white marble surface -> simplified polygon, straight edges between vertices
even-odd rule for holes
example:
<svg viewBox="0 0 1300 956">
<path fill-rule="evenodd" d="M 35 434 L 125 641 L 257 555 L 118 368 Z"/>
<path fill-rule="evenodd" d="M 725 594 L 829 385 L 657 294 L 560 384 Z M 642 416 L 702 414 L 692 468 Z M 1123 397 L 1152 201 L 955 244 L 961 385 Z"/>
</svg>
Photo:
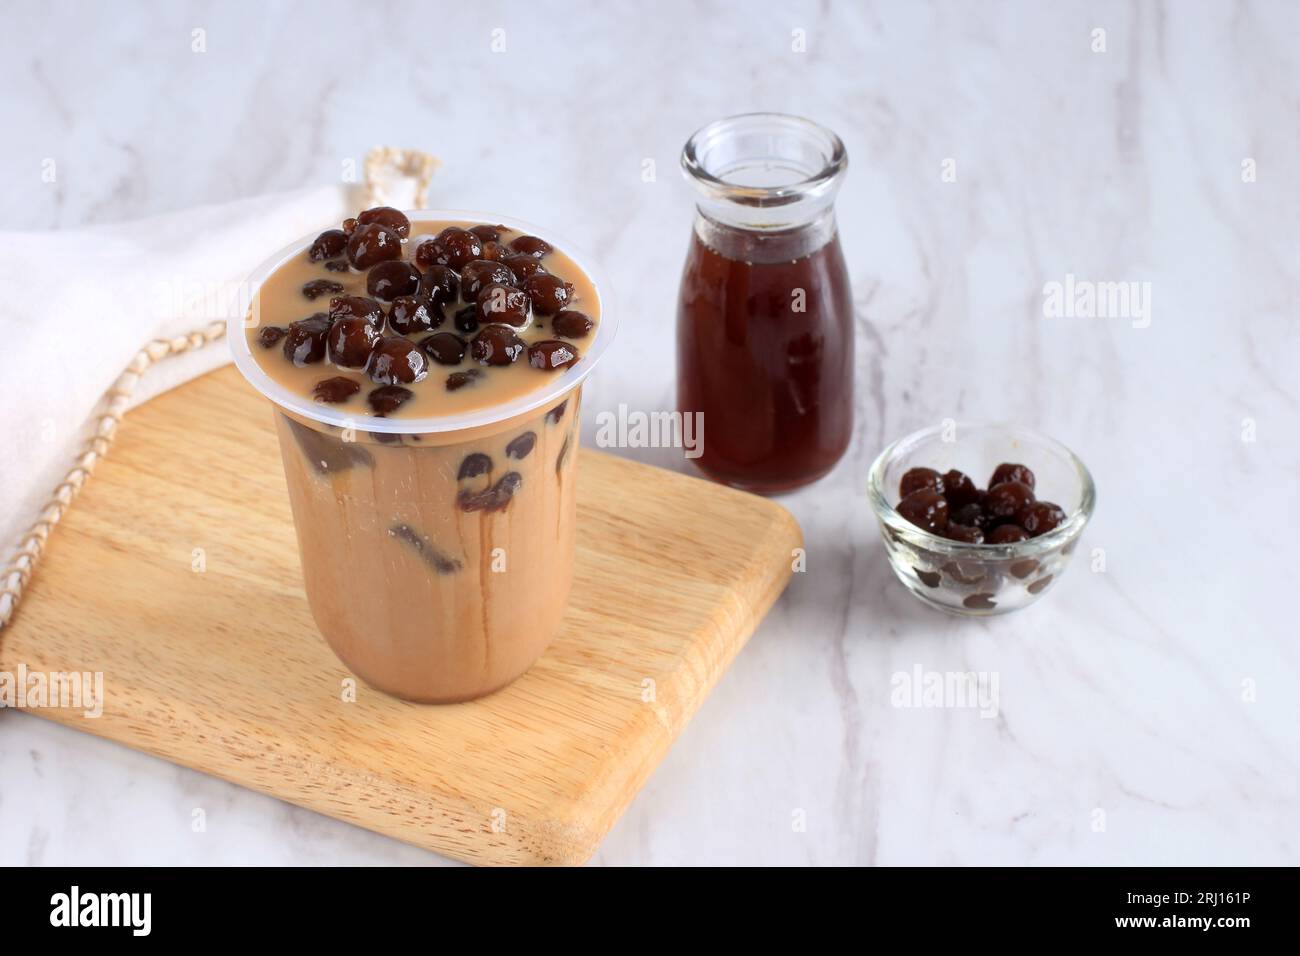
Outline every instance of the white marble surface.
<svg viewBox="0 0 1300 956">
<path fill-rule="evenodd" d="M 838 209 L 858 307 L 858 425 L 850 453 L 826 481 L 783 499 L 805 528 L 810 570 L 799 576 L 602 846 L 597 864 L 811 863 L 1300 863 L 1300 660 L 1291 592 L 1300 456 L 1298 285 L 1300 10 L 1288 3 L 746 4 L 744 16 L 717 4 L 415 4 L 32 4 L 8 12 L 0 44 L 0 203 L 7 227 L 46 228 L 105 222 L 333 179 L 376 142 L 427 148 L 445 159 L 432 199 L 443 206 L 501 208 L 601 249 L 623 311 L 623 338 L 584 401 L 589 437 L 598 409 L 672 407 L 674 298 L 692 210 L 675 162 L 685 136 L 712 117 L 761 108 L 809 114 L 842 133 L 853 161 Z M 1081 560 L 1041 604 L 1003 619 L 959 622 L 924 609 L 891 577 L 864 496 L 866 466 L 888 439 L 947 417 L 1013 419 L 1048 430 L 1082 454 L 1100 485 L 1100 506 L 1084 545 L 1106 551 L 1104 573 Z M 0 863 L 438 863 L 438 857 L 29 716 L 0 712 Z M 1152 283 L 1152 321 L 1043 318 L 1042 286 L 1065 276 Z M 891 707 L 890 676 L 920 664 L 925 670 L 998 672 L 1000 713 Z M 194 806 L 208 810 L 208 832 L 190 832 Z M 44 158 L 58 159 L 58 183 L 40 181 Z M 207 53 L 191 52 L 193 29 L 205 29 Z M 807 52 L 792 52 L 792 30 L 806 30 Z M 944 159 L 956 160 L 957 182 L 941 181 Z M 493 29 L 505 29 L 506 52 L 492 53 Z M 1106 30 L 1106 52 L 1092 52 L 1094 28 Z M 642 182 L 643 160 L 656 162 L 657 181 Z M 678 468 L 668 451 L 637 455 Z"/>
</svg>

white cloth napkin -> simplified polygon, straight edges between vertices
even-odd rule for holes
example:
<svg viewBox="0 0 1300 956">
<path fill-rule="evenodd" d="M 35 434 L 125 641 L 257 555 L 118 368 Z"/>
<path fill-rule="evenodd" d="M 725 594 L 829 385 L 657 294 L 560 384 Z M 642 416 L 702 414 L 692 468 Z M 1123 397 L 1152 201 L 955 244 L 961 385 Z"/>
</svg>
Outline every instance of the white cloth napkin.
<svg viewBox="0 0 1300 956">
<path fill-rule="evenodd" d="M 246 277 L 271 254 L 309 232 L 334 226 L 355 208 L 355 189 L 339 184 L 203 207 L 123 224 L 45 233 L 0 232 L 0 451 L 0 562 L 4 561 L 87 442 L 103 396 L 136 353 L 151 340 L 185 335 L 247 306 Z M 229 361 L 229 347 L 223 341 L 153 365 L 140 382 L 130 404 L 136 404 Z"/>
</svg>

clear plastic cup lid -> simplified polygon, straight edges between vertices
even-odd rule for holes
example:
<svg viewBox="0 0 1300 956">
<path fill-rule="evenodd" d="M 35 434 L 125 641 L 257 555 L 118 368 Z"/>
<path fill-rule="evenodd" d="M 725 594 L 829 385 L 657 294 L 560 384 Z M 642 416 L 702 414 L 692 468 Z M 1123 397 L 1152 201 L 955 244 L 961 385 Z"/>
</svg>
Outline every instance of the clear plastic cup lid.
<svg viewBox="0 0 1300 956">
<path fill-rule="evenodd" d="M 506 401 L 461 414 L 394 419 L 348 413 L 317 402 L 278 383 L 261 367 L 250 346 L 247 317 L 233 313 L 227 321 L 227 334 L 235 364 L 247 381 L 275 404 L 306 419 L 340 428 L 357 428 L 385 434 L 429 434 L 475 428 L 509 420 L 553 403 L 580 384 L 594 368 L 615 337 L 617 321 L 610 306 L 608 285 L 591 258 L 551 231 L 520 220 L 493 214 L 461 210 L 404 210 L 414 228 L 429 222 L 465 222 L 503 225 L 520 232 L 541 237 L 570 258 L 590 279 L 598 301 L 599 317 L 594 337 L 582 351 L 580 360 L 572 367 L 546 375 L 545 385 Z M 296 256 L 304 254 L 321 230 L 317 230 L 275 253 L 248 278 L 247 285 L 250 308 L 254 311 L 262 285 L 279 267 Z"/>
</svg>

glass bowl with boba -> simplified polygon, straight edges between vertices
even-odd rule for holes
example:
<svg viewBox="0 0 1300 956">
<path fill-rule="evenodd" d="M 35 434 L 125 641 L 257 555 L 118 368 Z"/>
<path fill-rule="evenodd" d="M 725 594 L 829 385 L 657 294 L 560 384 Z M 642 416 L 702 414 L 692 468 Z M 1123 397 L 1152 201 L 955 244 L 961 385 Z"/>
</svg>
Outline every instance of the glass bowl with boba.
<svg viewBox="0 0 1300 956">
<path fill-rule="evenodd" d="M 990 616 L 1014 611 L 1034 603 L 1059 582 L 1095 509 L 1096 490 L 1085 464 L 1064 445 L 1035 430 L 1013 425 L 950 422 L 910 434 L 884 449 L 869 469 L 868 494 L 892 569 L 901 582 L 926 605 L 961 616 Z"/>
</svg>

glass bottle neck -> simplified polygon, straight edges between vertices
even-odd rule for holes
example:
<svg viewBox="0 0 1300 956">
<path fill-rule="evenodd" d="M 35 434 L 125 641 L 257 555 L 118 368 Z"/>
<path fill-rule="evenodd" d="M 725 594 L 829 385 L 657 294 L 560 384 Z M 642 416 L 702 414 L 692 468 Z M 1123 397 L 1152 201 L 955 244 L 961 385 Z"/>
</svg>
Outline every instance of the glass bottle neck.
<svg viewBox="0 0 1300 956">
<path fill-rule="evenodd" d="M 797 258 L 821 247 L 835 235 L 833 204 L 848 161 L 842 141 L 832 131 L 801 117 L 774 113 L 755 113 L 724 118 L 702 128 L 693 135 L 682 150 L 682 169 L 697 194 L 696 234 L 702 242 L 729 258 L 768 262 Z"/>
<path fill-rule="evenodd" d="M 719 220 L 700 204 L 694 223 L 694 232 L 699 241 L 725 258 L 737 261 L 756 263 L 789 262 L 811 254 L 824 246 L 835 237 L 836 227 L 833 207 L 829 205 L 817 212 L 813 220 L 789 225 L 781 228 L 755 228 L 743 222 Z"/>
</svg>

